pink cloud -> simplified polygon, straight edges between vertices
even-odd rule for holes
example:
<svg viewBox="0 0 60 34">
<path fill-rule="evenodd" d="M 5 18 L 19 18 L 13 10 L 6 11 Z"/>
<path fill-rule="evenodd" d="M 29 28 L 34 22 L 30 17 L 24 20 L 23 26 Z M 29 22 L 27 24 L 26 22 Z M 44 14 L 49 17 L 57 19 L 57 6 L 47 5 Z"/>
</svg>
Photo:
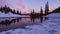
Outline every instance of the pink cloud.
<svg viewBox="0 0 60 34">
<path fill-rule="evenodd" d="M 14 8 L 17 9 L 25 9 L 24 0 L 0 0 L 0 6 L 4 6 L 5 4 L 14 9 Z"/>
<path fill-rule="evenodd" d="M 24 1 L 25 0 L 20 0 L 20 6 L 23 10 L 25 8 Z"/>
</svg>

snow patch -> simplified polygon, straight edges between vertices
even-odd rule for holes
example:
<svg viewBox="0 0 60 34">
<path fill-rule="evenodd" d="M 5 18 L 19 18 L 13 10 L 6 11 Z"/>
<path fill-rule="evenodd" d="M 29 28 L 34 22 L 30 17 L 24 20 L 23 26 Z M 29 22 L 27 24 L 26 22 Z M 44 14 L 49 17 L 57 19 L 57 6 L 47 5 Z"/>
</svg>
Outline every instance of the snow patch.
<svg viewBox="0 0 60 34">
<path fill-rule="evenodd" d="M 46 16 L 47 17 L 60 17 L 60 13 L 53 13 Z"/>
<path fill-rule="evenodd" d="M 10 12 L 6 14 L 1 12 L 0 13 L 0 17 L 31 17 L 27 15 L 19 15 L 10 13 Z"/>
</svg>

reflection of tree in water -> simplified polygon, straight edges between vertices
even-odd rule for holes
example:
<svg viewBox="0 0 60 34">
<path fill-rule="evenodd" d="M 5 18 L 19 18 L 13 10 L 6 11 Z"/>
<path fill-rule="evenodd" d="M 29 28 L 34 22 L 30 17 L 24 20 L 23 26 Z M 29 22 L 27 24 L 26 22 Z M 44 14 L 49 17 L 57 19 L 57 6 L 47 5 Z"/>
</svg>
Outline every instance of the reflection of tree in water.
<svg viewBox="0 0 60 34">
<path fill-rule="evenodd" d="M 41 23 L 49 18 L 45 17 L 40 17 L 38 18 L 31 18 L 31 20 L 34 24 L 35 20 L 36 19 L 40 19 L 40 21 Z"/>
<path fill-rule="evenodd" d="M 35 19 L 36 18 L 31 18 L 31 20 L 34 24 Z"/>
<path fill-rule="evenodd" d="M 10 25 L 11 23 L 15 23 L 17 20 L 17 22 L 21 21 L 21 18 L 16 18 L 18 19 L 7 20 L 1 21 L 0 24 L 3 25 Z"/>
<path fill-rule="evenodd" d="M 19 23 L 20 22 L 22 18 L 16 18 L 18 19 L 7 20 L 1 21 L 0 24 L 3 25 L 11 25 L 9 24 L 13 23 L 15 24 L 16 22 Z M 39 19 L 40 20 L 40 24 L 41 23 L 49 18 L 45 17 L 41 17 L 39 18 L 30 18 L 32 23 L 34 24 L 36 19 Z"/>
<path fill-rule="evenodd" d="M 6 20 L 5 21 L 1 21 L 0 24 L 3 25 L 8 25 L 12 23 L 12 21 Z"/>
<path fill-rule="evenodd" d="M 8 20 L 5 20 L 0 22 L 0 27 L 3 29 L 0 29 L 0 31 L 3 31 L 11 29 L 21 28 L 25 29 L 25 26 L 29 25 L 38 24 L 39 22 L 42 23 L 43 21 L 48 19 L 49 18 L 41 17 L 39 18 L 20 18 Z M 36 22 L 37 19 L 38 22 Z M 27 20 L 26 21 L 26 19 L 27 19 Z M 31 23 L 30 24 L 30 22 L 31 22 Z M 5 27 L 2 27 L 3 26 Z"/>
<path fill-rule="evenodd" d="M 40 21 L 41 23 L 49 18 L 45 17 L 40 17 Z"/>
<path fill-rule="evenodd" d="M 42 24 L 43 21 L 43 17 L 40 17 L 40 21 Z"/>
</svg>

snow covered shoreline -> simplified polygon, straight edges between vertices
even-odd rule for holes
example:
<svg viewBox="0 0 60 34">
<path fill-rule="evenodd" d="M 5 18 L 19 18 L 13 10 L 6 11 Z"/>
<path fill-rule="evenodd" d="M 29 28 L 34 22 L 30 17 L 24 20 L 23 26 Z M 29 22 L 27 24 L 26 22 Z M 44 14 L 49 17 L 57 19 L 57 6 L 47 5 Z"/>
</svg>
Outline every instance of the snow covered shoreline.
<svg viewBox="0 0 60 34">
<path fill-rule="evenodd" d="M 45 16 L 50 18 L 46 21 L 45 21 L 42 23 L 38 25 L 31 25 L 25 27 L 27 28 L 24 29 L 20 29 L 22 28 L 14 29 L 13 31 L 13 29 L 6 31 L 0 32 L 0 34 L 60 34 L 60 18 L 57 17 L 60 17 L 60 14 L 52 14 L 54 15 L 50 14 L 50 15 Z M 53 16 L 54 18 L 52 18 Z M 56 17 L 57 18 L 55 18 L 55 17 Z"/>
<path fill-rule="evenodd" d="M 4 14 L 6 13 L 1 13 L 0 11 L 0 17 L 29 17 L 31 16 L 23 15 L 19 15 L 10 13 Z"/>
<path fill-rule="evenodd" d="M 54 13 L 50 14 L 44 17 L 60 17 L 60 13 Z"/>
<path fill-rule="evenodd" d="M 12 30 L 4 31 L 4 32 L 0 32 L 0 34 L 7 34 L 8 33 L 8 34 L 60 34 L 60 25 L 59 24 L 60 22 L 56 21 L 54 21 L 59 19 L 54 19 L 54 20 L 48 20 L 48 21 L 43 22 L 43 24 L 40 25 L 30 25 L 30 26 L 26 26 L 26 28 L 25 29 L 21 29 L 22 28 L 14 29 L 14 30 L 12 29 Z M 60 20 L 60 19 L 59 20 Z"/>
</svg>

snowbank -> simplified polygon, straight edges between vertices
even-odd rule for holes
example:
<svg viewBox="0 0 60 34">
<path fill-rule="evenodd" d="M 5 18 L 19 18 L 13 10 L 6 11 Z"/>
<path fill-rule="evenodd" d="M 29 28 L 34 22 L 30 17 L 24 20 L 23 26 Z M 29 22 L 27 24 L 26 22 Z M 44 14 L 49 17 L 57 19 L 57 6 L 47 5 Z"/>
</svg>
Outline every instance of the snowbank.
<svg viewBox="0 0 60 34">
<path fill-rule="evenodd" d="M 53 13 L 46 16 L 47 17 L 60 17 L 60 13 Z"/>
<path fill-rule="evenodd" d="M 1 13 L 0 11 L 0 17 L 29 17 L 31 16 L 23 15 L 19 15 L 10 13 L 4 14 L 6 13 Z"/>
</svg>

